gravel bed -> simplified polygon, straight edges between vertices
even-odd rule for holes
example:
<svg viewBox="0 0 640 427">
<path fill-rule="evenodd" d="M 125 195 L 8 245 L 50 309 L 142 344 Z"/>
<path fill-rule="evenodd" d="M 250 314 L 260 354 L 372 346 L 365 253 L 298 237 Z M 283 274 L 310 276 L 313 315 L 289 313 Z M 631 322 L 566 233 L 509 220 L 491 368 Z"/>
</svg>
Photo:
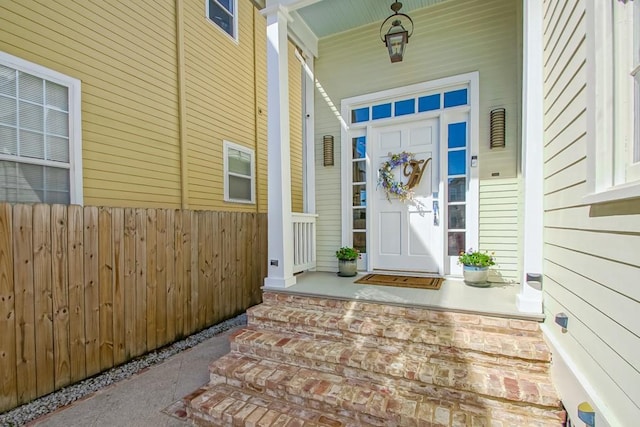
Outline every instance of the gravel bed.
<svg viewBox="0 0 640 427">
<path fill-rule="evenodd" d="M 246 313 L 189 336 L 185 339 L 139 357 L 131 361 L 75 384 L 71 385 L 16 408 L 0 415 L 0 426 L 20 426 L 95 392 L 114 383 L 130 377 L 141 370 L 162 362 L 180 352 L 193 347 L 212 337 L 237 326 L 247 325 Z"/>
</svg>

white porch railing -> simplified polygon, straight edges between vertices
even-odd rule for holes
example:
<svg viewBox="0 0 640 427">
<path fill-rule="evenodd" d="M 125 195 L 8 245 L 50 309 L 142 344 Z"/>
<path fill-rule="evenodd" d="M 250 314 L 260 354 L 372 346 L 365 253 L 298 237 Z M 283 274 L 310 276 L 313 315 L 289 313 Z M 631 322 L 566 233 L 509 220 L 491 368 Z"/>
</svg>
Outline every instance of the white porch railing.
<svg viewBox="0 0 640 427">
<path fill-rule="evenodd" d="M 292 213 L 293 233 L 293 274 L 307 270 L 315 269 L 316 265 L 316 222 L 317 214 L 297 213 Z"/>
</svg>

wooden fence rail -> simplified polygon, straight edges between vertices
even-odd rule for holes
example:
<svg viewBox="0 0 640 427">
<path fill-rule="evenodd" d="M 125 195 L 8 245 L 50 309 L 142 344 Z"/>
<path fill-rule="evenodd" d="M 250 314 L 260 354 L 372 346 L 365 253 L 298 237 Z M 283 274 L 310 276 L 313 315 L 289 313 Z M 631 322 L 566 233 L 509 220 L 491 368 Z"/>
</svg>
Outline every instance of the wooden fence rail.
<svg viewBox="0 0 640 427">
<path fill-rule="evenodd" d="M 235 315 L 262 301 L 260 287 L 266 274 L 267 242 L 267 214 L 202 211 L 71 206 L 61 205 L 20 205 L 0 204 L 0 412 L 4 411 L 119 364 Z"/>
</svg>

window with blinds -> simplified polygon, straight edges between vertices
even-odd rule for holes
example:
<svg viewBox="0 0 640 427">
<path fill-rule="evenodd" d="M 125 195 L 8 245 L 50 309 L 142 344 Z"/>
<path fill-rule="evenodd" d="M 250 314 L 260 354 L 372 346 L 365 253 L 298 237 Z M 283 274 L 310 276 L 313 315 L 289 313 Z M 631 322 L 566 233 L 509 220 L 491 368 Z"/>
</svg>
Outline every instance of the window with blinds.
<svg viewBox="0 0 640 427">
<path fill-rule="evenodd" d="M 72 197 L 72 159 L 70 135 L 70 85 L 61 84 L 58 78 L 50 79 L 39 70 L 33 73 L 2 60 L 9 55 L 0 56 L 0 201 L 15 203 L 53 203 L 70 204 L 76 197 Z M 27 61 L 16 60 L 28 65 Z"/>
<path fill-rule="evenodd" d="M 245 203 L 253 203 L 255 199 L 254 170 L 254 151 L 245 147 L 226 141 L 224 141 L 224 166 L 225 190 L 224 197 L 226 201 Z"/>
</svg>

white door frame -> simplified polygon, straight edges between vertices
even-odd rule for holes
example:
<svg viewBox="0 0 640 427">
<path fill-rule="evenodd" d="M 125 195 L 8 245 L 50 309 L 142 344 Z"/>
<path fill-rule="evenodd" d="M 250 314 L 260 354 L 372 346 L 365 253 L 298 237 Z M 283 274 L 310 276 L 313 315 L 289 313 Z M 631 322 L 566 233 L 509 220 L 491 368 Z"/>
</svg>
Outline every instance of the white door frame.
<svg viewBox="0 0 640 427">
<path fill-rule="evenodd" d="M 455 115 L 466 112 L 469 117 L 469 140 L 467 154 L 467 168 L 468 174 L 466 216 L 466 246 L 477 248 L 479 239 L 479 72 L 472 72 L 422 83 L 346 98 L 341 101 L 341 113 L 346 125 L 341 128 L 341 169 L 342 245 L 352 245 L 351 208 L 351 183 L 352 162 L 343 160 L 350 158 L 352 132 L 356 132 L 369 134 L 372 124 L 379 125 L 395 124 L 419 119 L 436 117 L 440 119 L 440 144 L 446 144 L 445 127 L 447 123 L 448 110 L 444 109 L 416 114 L 359 123 L 351 123 L 351 110 L 363 105 L 374 105 L 394 99 L 413 96 L 422 93 L 439 91 L 443 92 L 452 87 L 466 85 L 469 91 L 469 105 L 453 107 L 449 110 Z M 439 273 L 447 275 L 452 274 L 460 276 L 461 272 L 455 263 L 456 257 L 447 255 L 447 214 L 446 205 L 447 197 L 444 193 L 444 181 L 446 177 L 446 149 L 439 148 L 441 162 L 438 166 L 440 175 L 440 220 L 443 236 L 443 270 Z M 376 180 L 373 176 L 378 165 L 371 165 L 371 160 L 368 156 L 366 160 L 367 174 L 367 189 L 369 193 L 375 190 Z M 371 215 L 367 205 L 367 248 L 370 249 Z M 371 261 L 365 256 L 359 268 L 371 271 Z M 474 167 L 470 160 L 475 157 Z"/>
</svg>

